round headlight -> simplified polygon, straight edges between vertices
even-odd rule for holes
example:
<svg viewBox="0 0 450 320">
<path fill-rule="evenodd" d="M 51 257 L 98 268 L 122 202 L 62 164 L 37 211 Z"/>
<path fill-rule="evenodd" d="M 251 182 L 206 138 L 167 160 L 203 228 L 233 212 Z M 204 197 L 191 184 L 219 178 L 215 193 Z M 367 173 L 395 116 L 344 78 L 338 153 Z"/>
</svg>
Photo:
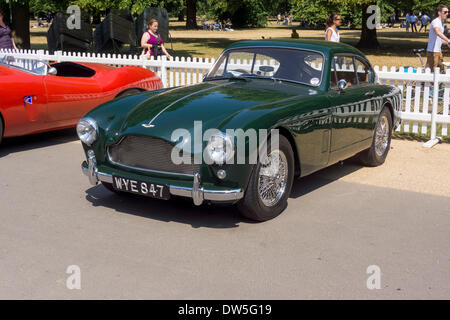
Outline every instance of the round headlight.
<svg viewBox="0 0 450 320">
<path fill-rule="evenodd" d="M 232 138 L 223 133 L 219 133 L 221 134 L 216 134 L 211 136 L 209 140 L 208 144 L 206 148 L 206 154 L 207 158 L 206 160 L 209 164 L 211 163 L 222 164 L 229 161 L 233 158 L 234 154 L 234 150 Z"/>
<path fill-rule="evenodd" d="M 76 128 L 78 136 L 81 141 L 89 146 L 97 139 L 97 134 L 98 128 L 96 123 L 93 119 L 89 118 L 82 118 L 78 123 Z"/>
</svg>

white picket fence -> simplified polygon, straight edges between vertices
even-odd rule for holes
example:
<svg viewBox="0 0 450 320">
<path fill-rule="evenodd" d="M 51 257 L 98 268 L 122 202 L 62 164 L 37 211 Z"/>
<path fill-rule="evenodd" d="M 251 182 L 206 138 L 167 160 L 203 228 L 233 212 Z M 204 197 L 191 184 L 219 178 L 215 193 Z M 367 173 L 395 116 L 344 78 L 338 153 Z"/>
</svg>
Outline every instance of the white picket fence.
<svg viewBox="0 0 450 320">
<path fill-rule="evenodd" d="M 374 66 L 377 78 L 380 83 L 395 85 L 402 91 L 404 97 L 403 102 L 403 110 L 401 117 L 403 122 L 402 127 L 396 131 L 425 134 L 430 135 L 432 141 L 437 142 L 437 136 L 449 136 L 448 127 L 450 123 L 449 107 L 450 95 L 450 68 L 446 74 L 432 73 L 429 69 L 423 70 L 419 68 L 415 74 L 412 69 L 405 73 L 402 67 L 399 72 L 395 66 L 390 68 Z M 165 87 L 171 87 L 189 85 L 202 82 L 203 77 L 215 62 L 214 58 L 203 58 L 177 57 L 167 60 L 165 56 L 148 60 L 145 56 L 129 55 L 78 53 L 57 51 L 53 54 L 43 50 L 30 50 L 10 51 L 1 49 L 0 58 L 6 55 L 11 55 L 17 58 L 35 59 L 60 62 L 66 61 L 107 64 L 117 66 L 138 66 L 152 70 L 159 75 Z M 268 62 L 261 62 L 262 65 Z"/>
<path fill-rule="evenodd" d="M 397 86 L 402 92 L 404 97 L 403 102 L 403 108 L 401 116 L 403 122 L 402 127 L 397 130 L 398 131 L 426 134 L 428 133 L 428 125 L 430 125 L 430 135 L 431 139 L 423 146 L 430 147 L 437 143 L 438 139 L 437 135 L 444 136 L 448 136 L 448 124 L 450 124 L 449 106 L 450 98 L 450 69 L 444 74 L 440 74 L 438 68 L 433 72 L 428 69 L 418 68 L 414 74 L 412 67 L 406 72 L 398 72 L 395 67 L 391 67 L 389 71 L 385 65 L 381 69 L 376 65 L 374 68 L 379 82 L 383 84 L 389 84 Z M 440 131 L 436 129 L 440 124 Z"/>
</svg>

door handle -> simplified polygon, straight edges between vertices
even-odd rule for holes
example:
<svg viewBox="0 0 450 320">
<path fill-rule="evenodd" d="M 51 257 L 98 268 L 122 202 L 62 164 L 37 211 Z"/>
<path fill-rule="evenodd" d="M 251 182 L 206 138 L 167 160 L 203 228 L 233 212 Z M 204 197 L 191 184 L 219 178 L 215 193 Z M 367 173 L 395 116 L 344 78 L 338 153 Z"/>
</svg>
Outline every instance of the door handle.
<svg viewBox="0 0 450 320">
<path fill-rule="evenodd" d="M 375 91 L 368 91 L 370 92 L 366 92 L 365 95 L 366 96 L 372 97 L 375 93 Z"/>
</svg>

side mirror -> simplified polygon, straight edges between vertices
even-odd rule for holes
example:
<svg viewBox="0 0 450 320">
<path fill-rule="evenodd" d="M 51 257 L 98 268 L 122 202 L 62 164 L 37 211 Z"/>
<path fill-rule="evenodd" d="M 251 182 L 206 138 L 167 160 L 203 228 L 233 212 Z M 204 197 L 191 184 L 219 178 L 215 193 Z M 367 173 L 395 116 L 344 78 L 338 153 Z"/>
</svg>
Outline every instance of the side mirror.
<svg viewBox="0 0 450 320">
<path fill-rule="evenodd" d="M 55 75 L 53 76 L 57 75 L 57 69 L 53 67 L 50 67 L 48 70 L 47 74 L 50 75 Z"/>
<path fill-rule="evenodd" d="M 338 81 L 338 87 L 339 91 L 341 91 L 345 90 L 348 86 L 348 84 L 346 80 L 342 79 Z"/>
</svg>

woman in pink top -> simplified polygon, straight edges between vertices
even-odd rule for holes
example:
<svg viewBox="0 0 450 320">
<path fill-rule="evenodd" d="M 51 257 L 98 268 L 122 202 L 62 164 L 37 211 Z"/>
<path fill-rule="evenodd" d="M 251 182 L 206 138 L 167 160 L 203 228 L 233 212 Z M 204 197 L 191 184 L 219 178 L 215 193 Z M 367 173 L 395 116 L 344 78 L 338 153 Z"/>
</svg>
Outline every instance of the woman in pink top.
<svg viewBox="0 0 450 320">
<path fill-rule="evenodd" d="M 141 45 L 144 49 L 143 54 L 156 57 L 161 54 L 161 51 L 169 58 L 173 57 L 168 53 L 163 44 L 163 40 L 157 31 L 158 29 L 158 21 L 155 19 L 150 19 L 147 25 L 147 30 L 142 36 L 141 41 Z"/>
</svg>

